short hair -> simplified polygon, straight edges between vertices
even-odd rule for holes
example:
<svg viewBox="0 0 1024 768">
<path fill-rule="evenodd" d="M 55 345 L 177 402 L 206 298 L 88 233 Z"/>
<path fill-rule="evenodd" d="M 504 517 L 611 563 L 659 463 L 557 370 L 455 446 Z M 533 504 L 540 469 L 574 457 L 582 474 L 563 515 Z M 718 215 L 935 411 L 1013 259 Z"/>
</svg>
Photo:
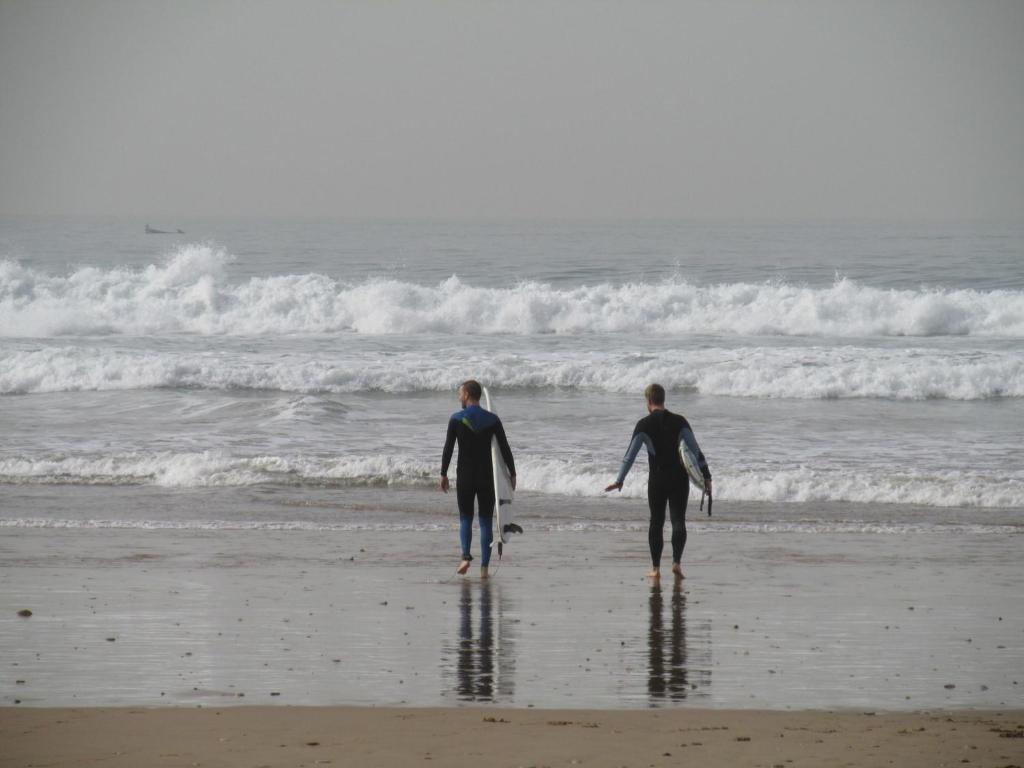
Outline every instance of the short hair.
<svg viewBox="0 0 1024 768">
<path fill-rule="evenodd" d="M 460 388 L 464 389 L 467 396 L 473 400 L 480 400 L 482 393 L 482 388 L 479 382 L 473 379 L 470 379 L 463 382 L 460 386 Z"/>
<path fill-rule="evenodd" d="M 646 399 L 654 405 L 664 405 L 666 394 L 664 387 L 656 383 L 652 383 L 646 387 L 644 392 Z"/>
</svg>

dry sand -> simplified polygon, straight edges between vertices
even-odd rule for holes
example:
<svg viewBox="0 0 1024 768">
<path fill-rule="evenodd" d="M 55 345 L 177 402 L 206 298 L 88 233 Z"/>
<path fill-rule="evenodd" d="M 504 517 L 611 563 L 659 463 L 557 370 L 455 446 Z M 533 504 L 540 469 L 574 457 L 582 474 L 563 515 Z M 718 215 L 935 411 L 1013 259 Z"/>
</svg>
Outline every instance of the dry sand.
<svg viewBox="0 0 1024 768">
<path fill-rule="evenodd" d="M 646 711 L 485 709 L 473 708 L 232 707 L 141 709 L 0 709 L 0 766 L 102 766 L 133 768 L 153 766 L 382 766 L 436 765 L 443 766 L 759 766 L 793 768 L 804 766 L 891 766 L 933 768 L 940 766 L 985 766 L 989 768 L 1024 765 L 1024 711 L 969 711 L 904 713 L 701 710 Z"/>
</svg>

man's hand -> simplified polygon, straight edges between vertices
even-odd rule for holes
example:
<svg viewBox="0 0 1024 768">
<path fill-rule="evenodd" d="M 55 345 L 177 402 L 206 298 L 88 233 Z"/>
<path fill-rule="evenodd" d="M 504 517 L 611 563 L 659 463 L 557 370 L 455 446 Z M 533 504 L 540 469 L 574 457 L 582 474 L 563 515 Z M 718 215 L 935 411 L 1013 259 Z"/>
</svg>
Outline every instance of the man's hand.
<svg viewBox="0 0 1024 768">
<path fill-rule="evenodd" d="M 440 482 L 440 488 L 443 492 L 447 493 L 449 490 L 449 480 L 446 475 L 442 475 Z"/>
<path fill-rule="evenodd" d="M 621 490 L 623 483 L 615 482 L 605 488 L 603 492 L 609 492 L 615 490 Z"/>
<path fill-rule="evenodd" d="M 515 490 L 517 485 L 517 480 L 516 475 L 512 474 L 514 475 L 510 475 L 510 481 L 512 490 Z"/>
<path fill-rule="evenodd" d="M 708 494 L 710 495 L 712 490 L 712 480 L 709 478 L 705 480 L 705 488 Z"/>
</svg>

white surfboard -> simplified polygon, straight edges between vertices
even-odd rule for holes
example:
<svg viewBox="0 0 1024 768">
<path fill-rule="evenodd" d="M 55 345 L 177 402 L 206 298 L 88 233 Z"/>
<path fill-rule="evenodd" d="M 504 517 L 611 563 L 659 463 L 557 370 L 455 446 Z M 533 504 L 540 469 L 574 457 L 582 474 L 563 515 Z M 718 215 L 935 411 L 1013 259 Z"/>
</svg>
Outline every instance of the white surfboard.
<svg viewBox="0 0 1024 768">
<path fill-rule="evenodd" d="M 679 452 L 682 463 L 690 478 L 691 483 L 704 493 L 705 490 L 705 480 L 703 475 L 700 470 L 697 458 L 683 440 L 679 442 Z"/>
<path fill-rule="evenodd" d="M 708 495 L 708 515 L 710 518 L 713 501 L 706 488 L 705 479 L 700 469 L 698 458 L 684 440 L 680 440 L 678 449 L 681 461 L 690 479 L 691 483 L 699 489 L 702 493 L 700 509 L 703 509 L 704 496 Z"/>
<path fill-rule="evenodd" d="M 493 543 L 497 545 L 500 558 L 503 544 L 508 542 L 512 536 L 518 533 L 522 533 L 522 528 L 513 521 L 513 491 L 510 472 L 505 462 L 495 436 L 491 444 L 491 452 L 495 491 L 495 538 Z M 496 414 L 487 388 L 483 388 L 483 395 L 484 409 Z"/>
</svg>

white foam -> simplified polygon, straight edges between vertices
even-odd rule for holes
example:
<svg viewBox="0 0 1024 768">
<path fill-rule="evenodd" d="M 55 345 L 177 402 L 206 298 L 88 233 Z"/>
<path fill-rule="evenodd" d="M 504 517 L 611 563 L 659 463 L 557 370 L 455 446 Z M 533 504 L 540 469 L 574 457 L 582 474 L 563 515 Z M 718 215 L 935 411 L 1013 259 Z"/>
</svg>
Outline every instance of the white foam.
<svg viewBox="0 0 1024 768">
<path fill-rule="evenodd" d="M 909 523 L 903 522 L 882 523 L 869 521 L 817 520 L 758 522 L 749 520 L 724 522 L 692 515 L 691 509 L 686 524 L 690 532 L 777 534 L 855 534 L 898 535 L 940 533 L 945 535 L 954 534 L 993 534 L 1012 535 L 1021 533 L 1020 526 L 992 524 L 920 522 Z M 543 530 L 578 532 L 620 532 L 643 533 L 648 530 L 648 522 L 608 521 L 588 521 L 568 523 L 541 523 L 539 527 Z M 538 526 L 532 521 L 531 530 Z"/>
<path fill-rule="evenodd" d="M 0 261 L 0 336 L 33 338 L 104 334 L 145 335 L 179 333 L 214 335 L 320 334 L 345 331 L 364 334 L 462 333 L 468 327 L 485 334 L 606 333 L 765 335 L 850 337 L 963 335 L 1024 337 L 1024 292 L 940 289 L 886 290 L 842 279 L 823 289 L 782 283 L 697 285 L 678 278 L 655 283 L 606 284 L 563 289 L 531 281 L 503 288 L 473 287 L 454 277 L 432 287 L 382 278 L 351 285 L 317 274 L 257 277 L 235 285 L 225 276 L 229 255 L 209 245 L 183 246 L 164 263 L 139 270 L 82 268 L 66 276 L 41 273 L 9 260 Z"/>
<path fill-rule="evenodd" d="M 172 488 L 229 487 L 268 484 L 321 487 L 363 485 L 432 487 L 436 482 L 436 464 L 409 456 L 372 455 L 331 458 L 307 456 L 235 456 L 221 452 L 206 451 L 193 453 L 132 453 L 109 456 L 66 456 L 0 459 L 0 484 L 81 484 L 120 485 L 145 484 Z M 802 467 L 774 472 L 715 466 L 715 496 L 716 500 L 784 503 L 837 502 L 914 505 L 930 507 L 1024 508 L 1024 472 L 995 476 L 970 471 L 902 472 L 884 468 L 826 469 Z M 517 461 L 520 490 L 555 496 L 600 497 L 618 468 L 614 466 L 600 466 L 582 459 L 555 459 L 523 457 Z M 636 467 L 620 494 L 635 499 L 646 498 L 646 470 Z"/>
<path fill-rule="evenodd" d="M 833 470 L 804 467 L 774 472 L 732 469 L 715 465 L 715 500 L 783 503 L 836 502 L 915 505 L 933 507 L 1024 508 L 1024 474 L 994 477 L 979 472 L 949 471 L 935 473 L 886 471 L 882 469 Z M 522 488 L 544 493 L 582 497 L 603 495 L 602 489 L 613 479 L 617 467 L 606 468 L 587 465 L 578 460 L 541 460 L 525 458 L 516 462 Z M 638 499 L 646 499 L 646 470 L 635 464 L 620 495 Z M 699 503 L 699 493 L 694 493 L 694 503 Z"/>
<path fill-rule="evenodd" d="M 915 472 L 848 470 L 821 470 L 808 467 L 799 468 L 775 472 L 743 472 L 716 482 L 716 495 L 723 488 L 727 498 L 735 500 L 781 502 L 851 502 L 869 504 L 898 504 L 937 507 L 966 507 L 1011 508 L 1024 506 L 1024 473 L 1014 476 L 990 476 L 981 472 L 947 471 L 927 473 Z"/>
<path fill-rule="evenodd" d="M 451 531 L 457 529 L 457 523 L 424 521 L 408 522 L 394 522 L 286 520 L 195 520 L 185 520 L 93 518 L 0 518 L 0 528 L 81 530 L 114 529 L 165 531 L 281 531 L 318 532 L 428 532 Z M 789 522 L 765 522 L 747 521 L 719 522 L 699 518 L 686 521 L 688 529 L 693 532 L 761 534 L 831 534 L 886 535 L 930 534 L 953 535 L 1015 535 L 1021 533 L 1018 526 L 963 523 L 882 523 L 863 521 L 838 521 L 816 520 Z M 611 521 L 560 522 L 532 518 L 526 523 L 530 534 L 542 531 L 579 533 L 610 532 L 644 533 L 647 529 L 647 523 L 617 520 Z"/>
<path fill-rule="evenodd" d="M 176 520 L 144 519 L 140 520 L 108 518 L 104 519 L 28 518 L 0 519 L 0 528 L 94 529 L 183 530 L 221 531 L 226 530 L 294 531 L 325 531 L 348 532 L 372 531 L 391 532 L 418 531 L 443 531 L 457 528 L 457 523 L 442 523 L 423 521 L 411 523 L 374 523 L 354 521 L 325 523 L 305 520 L 256 521 L 252 520 Z"/>
<path fill-rule="evenodd" d="M 0 459 L 0 482 L 50 484 L 126 485 L 148 484 L 170 488 L 230 487 L 266 484 L 303 485 L 426 485 L 435 483 L 436 467 L 414 460 L 379 455 L 338 458 L 260 456 L 240 457 L 217 451 L 205 451 L 193 453 L 131 453 L 108 456 L 59 456 L 33 459 L 17 458 Z"/>
<path fill-rule="evenodd" d="M 374 350 L 335 359 L 312 354 L 292 353 L 287 360 L 258 354 L 155 352 L 88 347 L 48 347 L 0 351 L 0 394 L 172 388 L 251 389 L 314 393 L 449 391 L 460 379 L 475 373 L 494 385 L 507 388 L 573 388 L 624 393 L 638 391 L 655 379 L 669 388 L 721 396 L 772 398 L 864 398 L 976 400 L 997 397 L 1024 397 L 1024 353 L 847 347 L 818 347 L 667 350 L 655 356 L 580 351 L 487 357 L 458 352 L 448 355 L 402 352 L 382 356 Z"/>
</svg>

